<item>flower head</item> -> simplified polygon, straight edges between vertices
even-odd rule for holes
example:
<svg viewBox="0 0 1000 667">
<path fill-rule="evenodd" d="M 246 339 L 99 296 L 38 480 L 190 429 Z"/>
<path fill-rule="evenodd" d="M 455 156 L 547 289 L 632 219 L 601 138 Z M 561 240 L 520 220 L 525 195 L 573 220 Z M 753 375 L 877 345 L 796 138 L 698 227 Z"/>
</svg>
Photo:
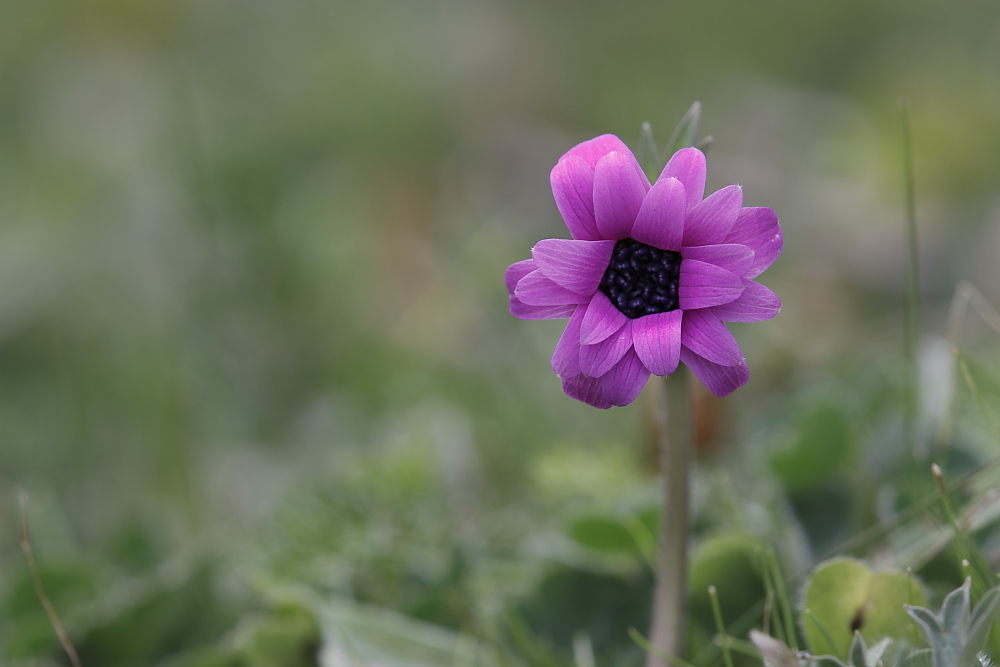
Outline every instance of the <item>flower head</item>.
<svg viewBox="0 0 1000 667">
<path fill-rule="evenodd" d="M 512 314 L 523 319 L 570 318 L 551 359 L 567 395 L 599 408 L 628 405 L 637 397 L 651 374 L 669 376 L 683 361 L 714 394 L 724 396 L 746 383 L 749 377 L 746 361 L 724 322 L 755 322 L 776 316 L 781 304 L 771 291 L 753 280 L 779 256 L 784 242 L 776 215 L 770 208 L 742 207 L 742 189 L 734 184 L 705 197 L 706 165 L 704 154 L 692 147 L 675 152 L 652 187 L 630 150 L 614 135 L 604 135 L 576 146 L 562 157 L 551 173 L 552 194 L 573 239 L 545 239 L 534 245 L 531 258 L 511 265 L 505 275 Z"/>
</svg>

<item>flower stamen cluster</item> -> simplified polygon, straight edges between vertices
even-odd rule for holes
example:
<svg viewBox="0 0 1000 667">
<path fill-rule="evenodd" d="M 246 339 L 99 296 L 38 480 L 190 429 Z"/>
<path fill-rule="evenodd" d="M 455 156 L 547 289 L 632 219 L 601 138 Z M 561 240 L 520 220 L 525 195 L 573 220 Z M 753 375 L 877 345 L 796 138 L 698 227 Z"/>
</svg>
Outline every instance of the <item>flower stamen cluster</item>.
<svg viewBox="0 0 1000 667">
<path fill-rule="evenodd" d="M 672 311 L 678 308 L 678 288 L 681 260 L 681 255 L 677 252 L 661 249 L 627 238 L 618 241 L 614 248 L 611 261 L 604 274 L 599 288 L 621 312 L 632 320 L 645 315 Z"/>
</svg>

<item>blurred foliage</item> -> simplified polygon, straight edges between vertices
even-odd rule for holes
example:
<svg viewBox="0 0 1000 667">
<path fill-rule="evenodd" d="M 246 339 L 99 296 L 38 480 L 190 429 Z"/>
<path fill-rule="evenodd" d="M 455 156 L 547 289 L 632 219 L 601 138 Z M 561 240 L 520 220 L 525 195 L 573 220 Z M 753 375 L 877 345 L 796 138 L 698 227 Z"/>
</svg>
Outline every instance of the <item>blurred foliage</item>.
<svg viewBox="0 0 1000 667">
<path fill-rule="evenodd" d="M 239 666 L 310 665 L 642 664 L 630 627 L 645 633 L 658 514 L 649 404 L 601 413 L 564 398 L 547 362 L 561 325 L 526 326 L 508 315 L 500 276 L 540 238 L 566 235 L 547 189 L 549 168 L 573 143 L 611 131 L 638 149 L 641 123 L 650 121 L 659 144 L 695 98 L 704 103 L 699 134 L 711 134 L 709 187 L 742 182 L 749 205 L 771 205 L 783 220 L 786 254 L 763 279 L 784 300 L 783 314 L 771 323 L 733 327 L 753 370 L 752 383 L 725 402 L 699 395 L 689 659 L 696 665 L 723 665 L 705 589 L 714 584 L 732 636 L 775 624 L 774 576 L 761 569 L 762 544 L 773 549 L 794 604 L 814 566 L 838 553 L 864 559 L 877 570 L 913 567 L 934 607 L 969 574 L 961 559 L 972 552 L 989 578 L 999 565 L 1000 333 L 969 309 L 959 337 L 946 340 L 949 301 L 960 278 L 974 283 L 993 306 L 1000 304 L 1000 6 L 989 0 L 905 0 L 653 2 L 457 0 L 218 1 L 5 0 L 0 9 L 0 663 L 66 665 L 17 544 L 17 494 L 26 493 L 34 549 L 45 587 L 87 665 Z M 903 442 L 902 289 L 905 266 L 898 104 L 901 98 L 912 108 L 922 269 L 921 411 L 916 444 Z M 956 540 L 928 467 L 940 463 L 963 538 Z"/>
<path fill-rule="evenodd" d="M 812 653 L 816 655 L 848 656 L 855 632 L 860 632 L 867 643 L 874 644 L 886 637 L 916 642 L 917 629 L 905 613 L 904 605 L 921 606 L 927 603 L 919 582 L 905 572 L 892 570 L 873 572 L 863 563 L 850 559 L 834 559 L 820 565 L 809 577 L 804 594 L 803 609 L 807 611 L 803 619 L 804 633 Z"/>
</svg>

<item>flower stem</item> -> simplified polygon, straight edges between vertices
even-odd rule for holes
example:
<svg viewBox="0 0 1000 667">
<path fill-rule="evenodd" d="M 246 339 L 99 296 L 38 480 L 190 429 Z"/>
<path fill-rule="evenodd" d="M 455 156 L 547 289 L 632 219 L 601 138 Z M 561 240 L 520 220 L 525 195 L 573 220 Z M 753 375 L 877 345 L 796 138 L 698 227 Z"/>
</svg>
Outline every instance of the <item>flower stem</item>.
<svg viewBox="0 0 1000 667">
<path fill-rule="evenodd" d="M 918 453 L 917 431 L 918 389 L 918 365 L 916 349 L 919 329 L 919 275 L 914 164 L 909 108 L 906 104 L 900 103 L 903 148 L 905 200 L 905 212 L 907 243 L 907 264 L 904 337 L 904 350 L 906 361 L 904 425 L 904 436 L 906 443 L 914 453 Z"/>
<path fill-rule="evenodd" d="M 691 403 L 688 371 L 682 366 L 670 378 L 666 379 L 657 412 L 660 465 L 663 484 L 663 497 L 651 635 L 652 644 L 658 651 L 648 653 L 646 667 L 667 667 L 660 655 L 678 656 L 682 653 L 687 581 L 687 553 L 689 526 L 689 478 L 692 455 Z"/>
</svg>

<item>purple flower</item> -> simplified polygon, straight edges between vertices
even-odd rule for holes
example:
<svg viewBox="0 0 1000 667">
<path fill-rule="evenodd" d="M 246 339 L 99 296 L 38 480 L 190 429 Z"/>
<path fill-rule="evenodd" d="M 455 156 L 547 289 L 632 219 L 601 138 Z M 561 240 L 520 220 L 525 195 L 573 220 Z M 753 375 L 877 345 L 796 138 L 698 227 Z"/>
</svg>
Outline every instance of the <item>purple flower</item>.
<svg viewBox="0 0 1000 667">
<path fill-rule="evenodd" d="M 600 408 L 628 405 L 637 397 L 651 374 L 669 376 L 683 361 L 714 394 L 724 396 L 746 383 L 750 374 L 740 348 L 724 323 L 768 320 L 779 312 L 780 302 L 769 289 L 752 280 L 778 258 L 784 242 L 776 214 L 769 208 L 743 207 L 741 186 L 728 186 L 704 198 L 706 167 L 704 154 L 690 147 L 674 154 L 652 187 L 630 150 L 614 135 L 604 135 L 579 144 L 563 156 L 550 174 L 555 201 L 573 238 L 540 240 L 532 250 L 532 258 L 510 265 L 505 276 L 512 314 L 523 319 L 570 318 L 554 352 L 551 365 L 569 396 Z"/>
</svg>

